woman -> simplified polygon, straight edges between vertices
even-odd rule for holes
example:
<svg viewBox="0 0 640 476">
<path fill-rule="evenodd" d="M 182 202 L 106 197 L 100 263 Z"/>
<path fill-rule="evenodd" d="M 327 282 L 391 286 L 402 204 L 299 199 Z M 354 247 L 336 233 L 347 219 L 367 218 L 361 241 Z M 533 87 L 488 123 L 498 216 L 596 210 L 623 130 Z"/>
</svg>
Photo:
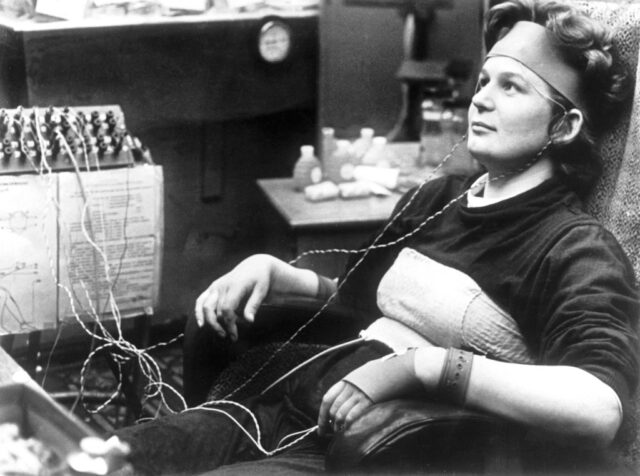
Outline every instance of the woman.
<svg viewBox="0 0 640 476">
<path fill-rule="evenodd" d="M 435 397 L 488 412 L 583 447 L 608 447 L 617 435 L 637 382 L 638 358 L 635 328 L 639 307 L 633 272 L 615 238 L 581 210 L 580 199 L 598 176 L 598 161 L 592 144 L 625 94 L 625 78 L 612 58 L 609 32 L 564 3 L 512 0 L 494 7 L 488 14 L 485 38 L 488 52 L 469 111 L 468 150 L 487 170 L 480 178 L 447 177 L 429 182 L 421 191 L 408 193 L 400 202 L 390 224 L 376 244 L 388 244 L 355 256 L 339 285 L 308 270 L 294 268 L 268 255 L 250 256 L 229 273 L 213 282 L 196 302 L 195 313 L 199 326 L 211 326 L 220 336 L 236 340 L 239 320 L 251 321 L 266 295 L 281 294 L 328 297 L 338 290 L 338 300 L 376 319 L 364 334 L 367 341 L 315 362 L 265 393 L 244 403 L 255 412 L 272 447 L 286 434 L 305 429 L 317 421 L 319 437 L 304 439 L 305 463 L 289 458 L 287 470 L 322 470 L 323 437 L 346 428 L 374 403 L 411 395 L 427 399 Z M 259 457 L 259 452 L 226 416 L 202 412 L 185 412 L 160 425 L 152 424 L 123 431 L 121 437 L 132 442 L 138 470 L 155 472 L 187 471 L 167 458 L 153 460 L 171 447 L 185 456 L 193 473 Z M 266 471 L 270 460 L 227 467 L 228 472 Z M 155 450 L 139 441 L 154 435 Z"/>
</svg>

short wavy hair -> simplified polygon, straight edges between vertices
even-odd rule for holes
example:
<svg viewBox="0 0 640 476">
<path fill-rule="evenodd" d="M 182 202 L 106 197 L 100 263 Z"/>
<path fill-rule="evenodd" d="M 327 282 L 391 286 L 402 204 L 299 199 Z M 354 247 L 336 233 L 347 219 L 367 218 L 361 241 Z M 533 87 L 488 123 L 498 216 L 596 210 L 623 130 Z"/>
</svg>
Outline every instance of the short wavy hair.
<svg viewBox="0 0 640 476">
<path fill-rule="evenodd" d="M 551 153 L 555 169 L 568 185 L 582 196 L 587 194 L 601 173 L 602 165 L 596 146 L 596 140 L 625 110 L 625 100 L 629 97 L 632 87 L 631 76 L 618 59 L 611 31 L 572 5 L 552 0 L 509 0 L 493 6 L 486 14 L 484 36 L 487 50 L 507 34 L 517 21 L 530 21 L 545 26 L 560 46 L 564 59 L 582 73 L 586 110 L 582 110 L 585 122 L 579 136 L 569 144 L 552 146 Z M 562 127 L 564 111 L 560 106 L 554 105 L 554 115 L 550 125 L 550 134 Z M 574 107 L 568 99 L 552 88 L 554 99 L 568 109 Z"/>
</svg>

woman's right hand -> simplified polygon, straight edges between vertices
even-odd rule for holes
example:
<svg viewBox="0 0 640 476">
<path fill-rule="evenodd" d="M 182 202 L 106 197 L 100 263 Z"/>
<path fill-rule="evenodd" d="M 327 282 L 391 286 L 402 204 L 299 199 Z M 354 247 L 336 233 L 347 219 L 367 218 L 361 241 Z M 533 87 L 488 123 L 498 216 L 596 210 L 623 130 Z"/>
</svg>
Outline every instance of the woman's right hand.
<svg viewBox="0 0 640 476">
<path fill-rule="evenodd" d="M 239 263 L 234 269 L 217 279 L 197 298 L 195 306 L 195 314 L 198 325 L 210 324 L 216 332 L 223 338 L 228 335 L 233 341 L 237 340 L 238 334 L 237 324 L 241 318 L 252 323 L 258 308 L 268 294 L 271 287 L 275 268 L 281 262 L 272 256 L 266 255 L 253 255 Z M 243 307 L 241 315 L 237 312 Z"/>
</svg>

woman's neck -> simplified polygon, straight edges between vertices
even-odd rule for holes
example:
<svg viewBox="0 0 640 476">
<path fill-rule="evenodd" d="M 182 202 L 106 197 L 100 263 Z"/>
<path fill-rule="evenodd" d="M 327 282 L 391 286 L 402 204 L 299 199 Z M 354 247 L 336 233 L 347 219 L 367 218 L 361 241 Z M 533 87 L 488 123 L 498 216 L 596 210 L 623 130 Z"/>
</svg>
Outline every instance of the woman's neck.
<svg viewBox="0 0 640 476">
<path fill-rule="evenodd" d="M 549 158 L 542 158 L 524 171 L 513 175 L 497 179 L 492 179 L 492 173 L 490 172 L 484 188 L 484 198 L 494 200 L 503 200 L 517 195 L 535 187 L 553 176 L 553 166 Z"/>
</svg>

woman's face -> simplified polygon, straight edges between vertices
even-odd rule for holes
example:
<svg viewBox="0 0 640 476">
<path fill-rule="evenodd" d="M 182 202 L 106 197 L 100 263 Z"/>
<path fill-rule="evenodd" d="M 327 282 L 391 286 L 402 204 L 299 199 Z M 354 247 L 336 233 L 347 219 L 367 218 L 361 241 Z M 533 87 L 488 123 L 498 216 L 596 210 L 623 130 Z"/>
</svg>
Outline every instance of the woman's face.
<svg viewBox="0 0 640 476">
<path fill-rule="evenodd" d="M 518 62 L 510 58 L 496 56 L 487 59 L 480 74 L 477 91 L 473 97 L 469 112 L 468 148 L 471 154 L 491 172 L 498 173 L 516 169 L 525 164 L 537 154 L 549 141 L 548 129 L 552 115 L 552 106 L 549 99 L 551 93 L 550 88 L 543 80 Z"/>
</svg>

